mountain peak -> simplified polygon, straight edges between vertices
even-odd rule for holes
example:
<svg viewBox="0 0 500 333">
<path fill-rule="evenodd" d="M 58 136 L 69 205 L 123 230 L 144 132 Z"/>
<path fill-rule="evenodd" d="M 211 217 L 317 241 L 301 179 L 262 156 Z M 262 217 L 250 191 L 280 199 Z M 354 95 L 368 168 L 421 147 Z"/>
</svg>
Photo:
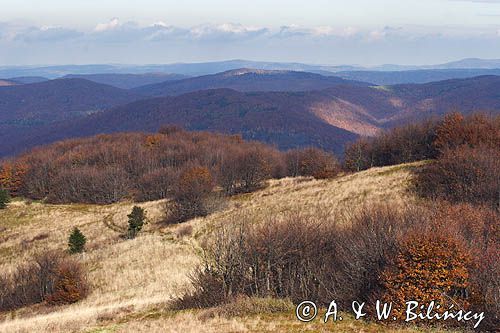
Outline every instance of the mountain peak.
<svg viewBox="0 0 500 333">
<path fill-rule="evenodd" d="M 231 70 L 221 73 L 221 74 L 226 77 L 237 76 L 248 74 L 256 74 L 263 75 L 267 74 L 268 75 L 272 74 L 285 73 L 289 71 L 275 70 L 266 70 L 260 69 L 244 68 L 240 68 L 238 69 Z"/>
</svg>

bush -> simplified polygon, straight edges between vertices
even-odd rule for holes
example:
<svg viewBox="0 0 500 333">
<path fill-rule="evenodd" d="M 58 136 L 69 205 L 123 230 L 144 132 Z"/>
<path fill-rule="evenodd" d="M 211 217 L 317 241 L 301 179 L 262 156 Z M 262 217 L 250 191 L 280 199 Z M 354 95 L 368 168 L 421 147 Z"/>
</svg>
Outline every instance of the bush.
<svg viewBox="0 0 500 333">
<path fill-rule="evenodd" d="M 213 189 L 213 179 L 209 169 L 202 167 L 194 167 L 186 169 L 182 172 L 175 187 L 173 195 L 173 207 L 172 212 L 169 217 L 169 222 L 174 223 L 178 223 L 183 222 L 195 217 L 202 216 L 206 216 L 208 213 L 207 200 Z"/>
<path fill-rule="evenodd" d="M 2 164 L 0 164 L 0 188 L 7 190 L 10 194 L 14 196 L 18 196 L 20 191 L 23 184 L 24 178 L 27 171 L 27 165 L 22 163 L 12 162 L 5 162 Z"/>
<path fill-rule="evenodd" d="M 85 247 L 86 242 L 86 238 L 82 232 L 77 228 L 75 227 L 70 235 L 68 243 L 69 251 L 70 254 L 74 254 L 83 252 Z"/>
<path fill-rule="evenodd" d="M 457 148 L 464 145 L 472 148 L 482 146 L 497 149 L 500 145 L 500 116 L 492 117 L 481 114 L 473 114 L 466 117 L 458 113 L 450 113 L 440 121 L 430 120 L 415 124 L 411 124 L 385 131 L 372 138 L 362 138 L 346 147 L 344 159 L 344 167 L 350 171 L 360 171 L 371 167 L 391 165 L 436 158 L 445 151 Z"/>
<path fill-rule="evenodd" d="M 442 313 L 452 305 L 465 309 L 470 308 L 467 300 L 470 289 L 470 283 L 469 268 L 472 260 L 465 249 L 454 239 L 443 235 L 417 233 L 407 236 L 402 242 L 395 257 L 384 269 L 381 275 L 381 282 L 383 289 L 380 299 L 386 302 L 393 302 L 396 316 L 402 321 L 406 316 L 405 302 L 412 300 L 424 305 L 434 301 L 442 307 L 435 312 Z"/>
<path fill-rule="evenodd" d="M 127 215 L 128 219 L 128 224 L 127 237 L 130 239 L 134 239 L 141 230 L 146 222 L 145 211 L 142 207 L 134 206 L 131 213 Z"/>
<path fill-rule="evenodd" d="M 500 116 L 494 117 L 489 117 L 483 114 L 478 113 L 465 117 L 460 113 L 454 112 L 445 116 L 443 120 L 438 126 L 436 130 L 436 137 L 434 144 L 439 151 L 444 151 L 457 148 L 464 145 L 470 147 L 484 146 L 492 148 L 496 148 L 500 147 Z"/>
<path fill-rule="evenodd" d="M 192 289 L 175 302 L 176 307 L 181 308 L 218 306 L 232 301 L 240 296 L 285 298 L 297 302 L 307 299 L 326 306 L 334 298 L 341 307 L 350 307 L 353 300 L 368 303 L 371 309 L 375 299 L 399 302 L 416 299 L 424 302 L 432 299 L 445 300 L 449 297 L 468 309 L 486 313 L 488 317 L 482 324 L 482 328 L 493 327 L 500 314 L 498 305 L 500 273 L 500 215 L 491 209 L 465 205 L 452 205 L 447 202 L 423 206 L 405 206 L 379 205 L 367 207 L 349 216 L 347 221 L 339 221 L 318 211 L 312 214 L 289 212 L 270 216 L 261 221 L 255 221 L 249 216 L 238 216 L 217 226 L 211 238 L 203 243 L 203 267 L 192 277 Z"/>
<path fill-rule="evenodd" d="M 487 204 L 496 209 L 500 209 L 500 150 L 497 148 L 491 148 L 484 146 L 480 146 L 473 148 L 465 145 L 457 148 L 444 150 L 442 154 L 435 162 L 428 165 L 416 173 L 415 188 L 417 193 L 425 197 L 436 199 L 438 198 L 447 200 L 453 202 L 466 202 L 476 204 Z"/>
<path fill-rule="evenodd" d="M 5 209 L 10 201 L 10 197 L 9 192 L 5 189 L 0 188 L 0 209 Z"/>
<path fill-rule="evenodd" d="M 0 307 L 0 311 L 8 311 L 35 304 L 47 301 L 54 302 L 58 304 L 77 301 L 86 296 L 88 288 L 85 282 L 85 275 L 82 267 L 78 263 L 67 258 L 61 254 L 54 252 L 49 252 L 36 256 L 30 263 L 20 266 L 12 274 L 0 274 Z M 67 293 L 72 295 L 70 298 Z"/>
<path fill-rule="evenodd" d="M 227 302 L 239 295 L 288 298 L 295 302 L 306 299 L 326 304 L 334 299 L 343 304 L 350 304 L 354 299 L 367 300 L 370 294 L 378 290 L 379 285 L 377 272 L 382 272 L 387 262 L 397 251 L 397 238 L 413 224 L 418 224 L 425 219 L 420 211 L 408 208 L 405 212 L 399 213 L 389 207 L 377 207 L 369 209 L 353 218 L 351 228 L 345 228 L 339 225 L 330 217 L 290 212 L 283 215 L 269 217 L 258 223 L 252 223 L 248 217 L 239 217 L 234 221 L 224 221 L 216 230 L 213 239 L 204 245 L 204 266 L 193 279 L 193 292 L 186 293 L 178 302 L 179 306 L 189 307 L 193 305 L 197 307 L 212 306 Z"/>
<path fill-rule="evenodd" d="M 217 180 L 224 190 L 226 194 L 231 195 L 237 193 L 244 193 L 253 191 L 262 187 L 265 180 L 270 178 L 283 176 L 282 158 L 281 154 L 261 144 L 257 144 L 249 149 L 235 149 L 228 152 L 225 156 L 217 172 Z"/>
<path fill-rule="evenodd" d="M 383 132 L 372 138 L 362 138 L 346 147 L 344 159 L 344 167 L 350 171 L 361 171 L 372 167 L 392 165 L 434 158 L 437 156 L 438 152 L 434 144 L 436 137 L 436 129 L 438 124 L 434 121 L 426 121 L 416 124 L 411 124 L 396 128 Z"/>
<path fill-rule="evenodd" d="M 177 229 L 175 233 L 178 238 L 182 238 L 191 236 L 193 233 L 193 227 L 190 225 L 182 225 Z"/>
<path fill-rule="evenodd" d="M 311 176 L 317 179 L 334 178 L 340 171 L 340 165 L 333 155 L 318 148 L 306 148 L 304 149 L 296 149 L 288 151 L 286 155 L 287 170 L 287 174 L 294 177 L 301 176 Z"/>
<path fill-rule="evenodd" d="M 500 214 L 490 208 L 467 204 L 452 205 L 447 203 L 440 203 L 437 208 L 436 218 L 437 229 L 434 234 L 450 235 L 466 247 L 470 257 L 474 257 L 474 264 L 469 267 L 471 289 L 468 291 L 469 297 L 468 301 L 475 312 L 485 312 L 485 318 L 482 329 L 494 328 L 500 317 L 500 276 Z"/>
<path fill-rule="evenodd" d="M 78 262 L 70 260 L 66 260 L 61 262 L 60 262 L 55 272 L 55 276 L 53 284 L 53 291 L 47 298 L 47 303 L 54 305 L 71 304 L 83 299 L 88 295 L 88 286 L 81 266 Z"/>
</svg>

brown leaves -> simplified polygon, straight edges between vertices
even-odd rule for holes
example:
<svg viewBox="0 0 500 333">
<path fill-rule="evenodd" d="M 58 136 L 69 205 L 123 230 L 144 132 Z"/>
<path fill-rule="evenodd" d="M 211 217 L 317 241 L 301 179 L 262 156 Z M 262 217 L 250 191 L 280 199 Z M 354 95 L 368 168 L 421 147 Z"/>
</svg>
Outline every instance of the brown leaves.
<svg viewBox="0 0 500 333">
<path fill-rule="evenodd" d="M 446 310 L 448 305 L 457 304 L 466 309 L 469 305 L 464 296 L 470 286 L 469 270 L 471 259 L 466 250 L 456 241 L 452 238 L 439 235 L 417 233 L 410 235 L 403 240 L 397 255 L 382 273 L 381 280 L 385 290 L 382 295 L 382 299 L 386 302 L 394 302 L 397 315 L 400 319 L 405 318 L 405 302 L 412 300 L 424 304 L 428 304 L 433 300 L 441 305 L 441 312 Z"/>
</svg>

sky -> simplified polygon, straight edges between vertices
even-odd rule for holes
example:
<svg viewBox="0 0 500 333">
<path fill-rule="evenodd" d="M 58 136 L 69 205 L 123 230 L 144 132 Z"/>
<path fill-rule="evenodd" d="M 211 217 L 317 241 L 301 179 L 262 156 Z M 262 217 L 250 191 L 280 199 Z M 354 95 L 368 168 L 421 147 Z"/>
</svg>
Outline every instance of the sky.
<svg viewBox="0 0 500 333">
<path fill-rule="evenodd" d="M 136 1 L 114 0 L 0 0 L 0 66 L 15 65 L 116 63 L 131 64 L 155 64 L 179 62 L 196 62 L 241 59 L 269 61 L 290 61 L 329 65 L 352 64 L 368 66 L 391 63 L 411 65 L 436 64 L 470 57 L 487 58 L 500 58 L 500 0 L 274 0 L 241 1 L 237 0 L 144 0 Z"/>
</svg>

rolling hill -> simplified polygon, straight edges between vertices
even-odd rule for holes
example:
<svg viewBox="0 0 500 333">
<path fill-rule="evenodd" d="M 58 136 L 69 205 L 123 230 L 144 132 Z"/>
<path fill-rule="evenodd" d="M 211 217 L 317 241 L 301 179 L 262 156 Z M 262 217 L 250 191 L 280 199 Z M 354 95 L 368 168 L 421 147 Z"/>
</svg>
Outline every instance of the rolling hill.
<svg viewBox="0 0 500 333">
<path fill-rule="evenodd" d="M 41 76 L 53 79 L 70 74 L 127 73 L 136 74 L 153 73 L 172 73 L 193 76 L 208 75 L 243 68 L 252 68 L 266 70 L 304 71 L 328 74 L 344 71 L 394 71 L 460 69 L 500 69 L 500 59 L 481 59 L 471 58 L 435 65 L 402 65 L 388 64 L 370 67 L 364 67 L 357 65 L 329 65 L 282 62 L 276 62 L 256 61 L 237 59 L 223 61 L 191 63 L 153 64 L 149 65 L 101 64 L 73 65 L 39 66 L 0 66 L 0 77 L 7 78 L 21 76 Z"/>
<path fill-rule="evenodd" d="M 158 96 L 174 96 L 196 91 L 200 90 L 225 88 L 243 92 L 256 91 L 303 91 L 320 90 L 339 85 L 364 86 L 369 86 L 369 83 L 347 80 L 335 77 L 328 77 L 317 74 L 305 72 L 285 71 L 275 71 L 251 69 L 242 68 L 212 75 L 208 75 L 171 82 L 165 82 L 157 84 L 148 85 L 134 89 L 135 92 L 145 95 Z"/>
<path fill-rule="evenodd" d="M 452 79 L 469 78 L 487 75 L 500 75 L 500 69 L 480 69 L 428 69 L 404 71 L 346 71 L 328 74 L 344 78 L 344 79 L 368 82 L 378 85 L 385 85 L 408 84 L 412 83 L 419 84 Z"/>
<path fill-rule="evenodd" d="M 170 96 L 137 100 L 131 103 L 117 106 L 102 112 L 97 112 L 81 118 L 64 121 L 65 117 L 85 114 L 82 108 L 69 112 L 58 114 L 58 118 L 50 117 L 53 113 L 46 114 L 49 120 L 37 128 L 30 125 L 29 111 L 23 118 L 28 131 L 17 130 L 8 136 L 10 141 L 0 140 L 0 156 L 12 155 L 30 147 L 67 138 L 125 131 L 157 131 L 161 125 L 176 124 L 191 130 L 204 130 L 235 134 L 240 133 L 247 139 L 259 140 L 276 145 L 282 149 L 311 145 L 341 153 L 345 144 L 361 135 L 373 135 L 379 130 L 425 118 L 442 115 L 453 110 L 469 113 L 479 111 L 500 113 L 500 76 L 482 76 L 473 78 L 449 80 L 424 84 L 414 84 L 372 87 L 339 85 L 324 90 L 301 92 L 239 92 L 228 89 L 198 91 L 178 96 Z M 120 89 L 104 86 L 124 97 L 111 99 L 110 103 L 122 104 L 123 100 L 140 98 Z"/>
<path fill-rule="evenodd" d="M 98 83 L 105 84 L 119 88 L 126 89 L 130 89 L 146 85 L 179 80 L 187 78 L 187 76 L 178 74 L 158 73 L 132 74 L 103 73 L 105 74 L 73 74 L 67 75 L 63 78 L 77 78 L 84 79 Z"/>
<path fill-rule="evenodd" d="M 330 180 L 313 180 L 305 178 L 290 178 L 279 180 L 271 180 L 268 187 L 257 192 L 231 198 L 223 210 L 204 218 L 194 219 L 182 225 L 167 225 L 162 222 L 164 210 L 171 203 L 165 200 L 136 204 L 146 209 L 149 222 L 135 240 L 127 240 L 120 236 L 127 230 L 127 217 L 135 203 L 123 202 L 111 205 L 55 205 L 17 200 L 0 212 L 1 227 L 0 240 L 0 271 L 12 271 L 16 266 L 29 261 L 33 254 L 48 249 L 66 250 L 68 233 L 76 226 L 87 236 L 87 252 L 76 257 L 88 271 L 92 288 L 88 298 L 75 304 L 52 307 L 44 305 L 17 310 L 14 315 L 8 313 L 0 314 L 0 331 L 13 333 L 49 331 L 54 333 L 77 332 L 186 332 L 302 332 L 306 326 L 295 318 L 293 308 L 271 313 L 256 309 L 240 318 L 209 316 L 212 309 L 202 310 L 177 311 L 170 309 L 168 302 L 181 295 L 190 283 L 189 276 L 200 263 L 199 248 L 201 240 L 211 236 L 215 226 L 222 221 L 237 221 L 244 213 L 259 220 L 265 215 L 299 210 L 312 214 L 321 211 L 334 214 L 345 209 L 360 208 L 369 203 L 407 203 L 414 199 L 405 188 L 412 176 L 410 171 L 418 165 L 404 165 L 374 169 Z M 345 332 L 423 332 L 419 329 L 396 327 L 356 320 L 350 316 L 335 324 L 335 330 Z M 324 331 L 326 326 L 319 319 L 306 325 L 311 331 Z M 182 236 L 181 231 L 189 225 L 193 233 Z"/>
<path fill-rule="evenodd" d="M 9 78 L 9 80 L 14 82 L 18 84 L 28 84 L 39 83 L 44 82 L 50 80 L 46 78 L 39 76 L 25 76 L 21 77 L 17 77 Z"/>
<path fill-rule="evenodd" d="M 14 149 L 19 138 L 29 136 L 40 128 L 59 121 L 70 120 L 107 109 L 122 104 L 127 104 L 142 97 L 129 91 L 80 79 L 58 79 L 39 83 L 0 87 L 0 151 L 7 149 Z"/>
<path fill-rule="evenodd" d="M 142 100 L 83 118 L 50 126 L 22 138 L 13 146 L 24 147 L 47 143 L 70 137 L 128 131 L 157 131 L 161 125 L 170 124 L 179 125 L 189 130 L 204 130 L 234 134 L 241 133 L 244 138 L 275 144 L 282 150 L 299 146 L 318 146 L 341 153 L 344 143 L 355 139 L 357 135 L 349 131 L 330 125 L 307 110 L 307 104 L 311 97 L 308 93 L 244 93 L 226 89 L 201 91 L 174 97 L 165 97 Z M 2 153 L 9 153 L 4 146 Z"/>
<path fill-rule="evenodd" d="M 0 88 L 0 123 L 5 124 L 10 122 L 39 123 L 47 123 L 100 111 L 120 104 L 124 104 L 139 99 L 140 95 L 125 90 L 80 79 L 58 79 L 39 83 L 4 87 Z"/>
</svg>

